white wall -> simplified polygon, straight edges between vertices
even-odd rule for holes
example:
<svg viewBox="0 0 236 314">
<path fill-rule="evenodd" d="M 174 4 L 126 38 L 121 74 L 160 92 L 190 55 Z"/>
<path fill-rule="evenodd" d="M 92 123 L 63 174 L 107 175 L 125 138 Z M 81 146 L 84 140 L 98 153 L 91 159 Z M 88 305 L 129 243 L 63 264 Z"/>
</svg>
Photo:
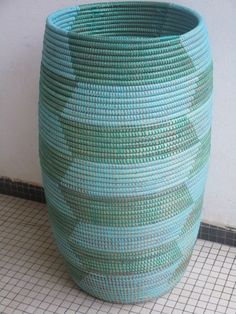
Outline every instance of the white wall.
<svg viewBox="0 0 236 314">
<path fill-rule="evenodd" d="M 62 7 L 93 1 L 59 0 L 0 0 L 0 7 L 0 131 L 0 175 L 35 183 L 41 183 L 38 155 L 37 123 L 38 89 L 39 72 L 44 28 L 46 16 L 51 12 Z M 186 0 L 176 1 L 172 2 L 187 5 L 202 13 L 207 23 L 214 56 L 214 107 L 211 162 L 204 206 L 204 221 L 219 225 L 225 225 L 236 226 L 236 193 L 234 189 L 236 185 L 236 53 L 236 0 L 219 1 L 207 0 Z"/>
</svg>

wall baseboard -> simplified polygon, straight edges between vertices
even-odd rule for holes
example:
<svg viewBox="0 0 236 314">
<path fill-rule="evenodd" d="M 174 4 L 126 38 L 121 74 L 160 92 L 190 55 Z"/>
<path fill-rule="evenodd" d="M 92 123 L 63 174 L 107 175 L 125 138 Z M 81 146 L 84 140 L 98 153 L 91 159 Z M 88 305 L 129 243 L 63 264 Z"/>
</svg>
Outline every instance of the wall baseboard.
<svg viewBox="0 0 236 314">
<path fill-rule="evenodd" d="M 34 201 L 45 203 L 45 199 L 44 190 L 42 186 L 40 186 L 20 181 L 10 179 L 6 177 L 0 177 L 0 194 L 4 194 L 22 198 Z M 201 239 L 219 243 L 236 247 L 236 228 L 224 227 L 220 227 L 202 222 L 199 231 L 198 238 Z"/>
<path fill-rule="evenodd" d="M 198 238 L 210 241 L 228 245 L 236 247 L 236 228 L 228 227 L 220 227 L 202 222 L 201 223 L 200 229 L 199 231 Z"/>
<path fill-rule="evenodd" d="M 34 201 L 41 202 L 45 203 L 45 199 L 44 190 L 42 186 L 40 186 L 33 184 L 28 183 L 17 180 L 13 180 L 9 178 L 5 177 L 0 177 L 0 194 L 4 194 L 22 198 Z"/>
</svg>

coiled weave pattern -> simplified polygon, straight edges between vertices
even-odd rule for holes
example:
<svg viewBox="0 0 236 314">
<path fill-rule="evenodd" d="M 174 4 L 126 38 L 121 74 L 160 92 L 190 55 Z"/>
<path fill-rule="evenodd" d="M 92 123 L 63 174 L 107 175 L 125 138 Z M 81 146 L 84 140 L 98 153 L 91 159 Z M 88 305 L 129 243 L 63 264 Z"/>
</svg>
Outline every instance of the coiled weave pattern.
<svg viewBox="0 0 236 314">
<path fill-rule="evenodd" d="M 187 266 L 197 236 L 209 157 L 212 92 L 212 62 L 207 33 L 203 20 L 197 13 L 176 5 L 153 2 L 119 2 L 86 5 L 65 9 L 52 14 L 47 19 L 41 68 L 39 111 L 39 133 L 41 165 L 49 215 L 57 245 L 65 260 L 72 277 L 82 289 L 99 298 L 113 302 L 130 303 L 146 300 L 166 293 L 178 282 Z"/>
</svg>

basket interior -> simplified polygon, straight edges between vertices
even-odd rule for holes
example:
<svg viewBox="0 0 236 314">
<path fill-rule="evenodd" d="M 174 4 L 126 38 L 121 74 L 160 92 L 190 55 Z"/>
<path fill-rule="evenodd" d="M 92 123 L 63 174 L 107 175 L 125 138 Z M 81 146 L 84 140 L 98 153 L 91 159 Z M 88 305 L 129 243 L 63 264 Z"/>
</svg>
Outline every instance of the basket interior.
<svg viewBox="0 0 236 314">
<path fill-rule="evenodd" d="M 135 37 L 150 37 L 173 36 L 185 34 L 195 28 L 198 24 L 198 18 L 192 11 L 176 6 L 165 3 L 153 3 L 143 2 L 132 3 L 126 2 L 128 3 L 112 3 L 87 5 L 83 5 L 76 9 L 59 14 L 54 21 L 54 25 L 66 31 L 70 31 L 84 35 L 95 36 L 118 37 L 126 37 L 130 36 Z"/>
</svg>

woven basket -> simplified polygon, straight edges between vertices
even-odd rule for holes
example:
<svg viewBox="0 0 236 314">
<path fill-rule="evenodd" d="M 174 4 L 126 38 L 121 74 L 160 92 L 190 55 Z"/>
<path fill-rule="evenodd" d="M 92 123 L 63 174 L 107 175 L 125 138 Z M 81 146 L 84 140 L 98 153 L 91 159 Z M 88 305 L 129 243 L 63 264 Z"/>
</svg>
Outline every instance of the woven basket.
<svg viewBox="0 0 236 314">
<path fill-rule="evenodd" d="M 188 264 L 198 232 L 209 156 L 212 91 L 212 63 L 206 28 L 202 19 L 197 13 L 177 5 L 153 2 L 115 2 L 86 5 L 65 9 L 52 14 L 47 19 L 41 68 L 39 111 L 39 133 L 41 166 L 50 220 L 57 245 L 66 262 L 70 274 L 79 287 L 92 295 L 107 301 L 132 303 L 160 296 L 169 291 L 180 279 Z"/>
</svg>

